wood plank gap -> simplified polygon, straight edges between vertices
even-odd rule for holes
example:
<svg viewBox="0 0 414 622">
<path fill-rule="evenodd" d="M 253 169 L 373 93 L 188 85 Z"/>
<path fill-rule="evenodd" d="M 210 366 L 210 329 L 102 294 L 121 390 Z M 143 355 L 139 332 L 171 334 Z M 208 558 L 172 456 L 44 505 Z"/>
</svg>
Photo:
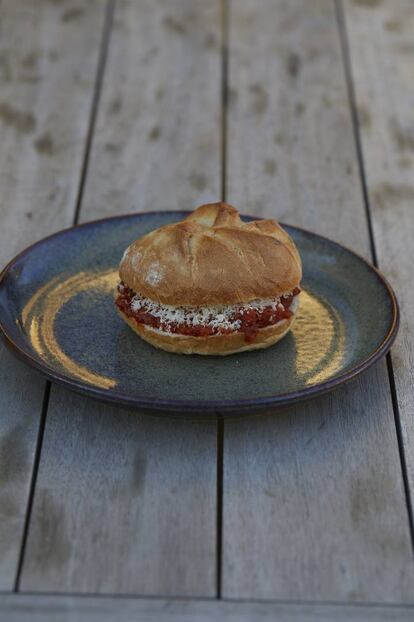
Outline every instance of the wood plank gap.
<svg viewBox="0 0 414 622">
<path fill-rule="evenodd" d="M 221 200 L 226 202 L 227 168 L 227 128 L 228 106 L 228 92 L 229 52 L 229 0 L 222 0 L 221 4 L 222 10 L 221 15 L 222 45 L 221 54 L 222 60 L 221 71 Z"/>
<path fill-rule="evenodd" d="M 85 184 L 87 176 L 90 155 L 97 116 L 105 71 L 111 33 L 116 0 L 108 0 L 106 10 L 101 42 L 100 47 L 95 82 L 93 92 L 88 128 L 86 137 L 84 154 L 81 167 L 79 185 L 73 221 L 73 225 L 78 224 L 79 220 Z"/>
<path fill-rule="evenodd" d="M 19 591 L 20 579 L 22 571 L 31 516 L 32 512 L 34 496 L 41 455 L 48 408 L 51 388 L 51 382 L 47 380 L 45 387 L 39 425 L 35 453 L 27 503 L 20 550 L 17 567 L 15 580 L 13 590 L 16 594 Z"/>
<path fill-rule="evenodd" d="M 145 600 L 162 601 L 166 600 L 174 602 L 190 602 L 194 601 L 202 603 L 215 602 L 217 599 L 213 596 L 177 596 L 173 595 L 169 596 L 165 596 L 157 594 L 148 594 L 116 592 L 63 592 L 47 590 L 22 590 L 17 593 L 21 596 L 40 598 L 45 597 L 70 598 L 97 598 L 105 600 L 115 599 L 124 600 Z M 13 592 L 0 591 L 0 596 L 7 596 Z M 232 602 L 232 599 L 222 598 L 223 602 Z M 235 599 L 234 602 L 245 602 L 243 598 L 239 600 Z M 348 604 L 346 603 L 337 603 L 340 604 Z M 256 602 L 263 602 L 259 600 Z"/>
<path fill-rule="evenodd" d="M 217 599 L 222 599 L 222 550 L 223 528 L 223 457 L 224 435 L 224 420 L 219 415 L 217 418 L 217 500 L 216 504 L 217 508 L 217 519 L 216 542 L 216 562 L 217 566 L 216 573 L 216 591 Z"/>
<path fill-rule="evenodd" d="M 343 61 L 345 78 L 347 86 L 356 150 L 367 222 L 372 258 L 375 266 L 379 267 L 374 235 L 373 231 L 371 211 L 361 138 L 360 125 L 358 114 L 349 43 L 345 15 L 342 0 L 334 0 L 335 9 Z M 399 410 L 397 393 L 391 354 L 387 354 L 386 360 L 394 417 L 396 434 L 398 445 L 405 496 L 413 554 L 414 556 L 414 520 L 413 507 L 408 478 L 407 464 L 405 455 Z"/>
<path fill-rule="evenodd" d="M 227 154 L 227 126 L 228 104 L 228 63 L 229 49 L 228 45 L 229 27 L 228 23 L 229 15 L 229 0 L 221 0 L 221 39 L 222 43 L 221 48 L 221 200 L 226 201 Z M 223 519 L 223 452 L 224 430 L 224 421 L 220 415 L 217 415 L 217 494 L 216 511 L 217 515 L 216 538 L 216 595 L 217 599 L 222 599 L 222 541 Z"/>
<path fill-rule="evenodd" d="M 342 0 L 334 0 L 335 12 L 337 23 L 344 70 L 345 80 L 348 94 L 352 125 L 361 184 L 362 191 L 367 223 L 368 232 L 373 264 L 378 268 L 378 263 L 372 224 L 364 161 L 361 140 L 358 114 L 356 104 L 355 89 L 352 71 L 351 61 L 344 13 L 342 4 Z"/>
<path fill-rule="evenodd" d="M 413 504 L 409 484 L 407 464 L 405 453 L 400 414 L 395 379 L 391 354 L 388 354 L 386 358 L 387 369 L 389 378 L 390 389 L 394 413 L 394 417 L 396 433 L 399 451 L 404 488 L 407 508 L 413 555 L 414 555 L 414 521 Z"/>
</svg>

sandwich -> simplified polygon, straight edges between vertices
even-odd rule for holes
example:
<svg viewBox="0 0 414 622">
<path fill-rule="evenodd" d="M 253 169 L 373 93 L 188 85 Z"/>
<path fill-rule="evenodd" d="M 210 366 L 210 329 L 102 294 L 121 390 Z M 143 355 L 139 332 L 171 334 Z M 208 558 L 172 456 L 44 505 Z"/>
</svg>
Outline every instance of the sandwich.
<svg viewBox="0 0 414 622">
<path fill-rule="evenodd" d="M 302 273 L 301 261 L 297 248 L 285 230 L 275 220 L 242 221 L 237 210 L 227 203 L 219 202 L 201 206 L 182 221 L 161 227 L 136 240 L 126 249 L 119 268 L 120 279 L 115 296 L 115 303 L 122 318 L 140 337 L 154 346 L 176 354 L 225 355 L 272 346 L 291 330 L 297 314 Z"/>
</svg>

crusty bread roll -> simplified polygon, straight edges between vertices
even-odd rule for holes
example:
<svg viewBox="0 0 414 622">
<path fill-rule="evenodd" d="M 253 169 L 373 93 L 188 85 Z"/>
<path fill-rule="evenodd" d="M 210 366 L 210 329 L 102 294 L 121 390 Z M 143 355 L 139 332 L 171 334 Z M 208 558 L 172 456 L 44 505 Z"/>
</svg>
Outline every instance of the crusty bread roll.
<svg viewBox="0 0 414 622">
<path fill-rule="evenodd" d="M 279 340 L 289 331 L 296 317 L 300 281 L 302 276 L 301 261 L 295 245 L 286 232 L 274 220 L 262 220 L 246 223 L 242 222 L 236 209 L 225 203 L 214 203 L 201 206 L 182 221 L 162 227 L 140 238 L 126 249 L 119 270 L 121 283 L 115 300 L 122 318 L 144 339 L 156 347 L 173 352 L 220 355 L 267 347 Z"/>
</svg>

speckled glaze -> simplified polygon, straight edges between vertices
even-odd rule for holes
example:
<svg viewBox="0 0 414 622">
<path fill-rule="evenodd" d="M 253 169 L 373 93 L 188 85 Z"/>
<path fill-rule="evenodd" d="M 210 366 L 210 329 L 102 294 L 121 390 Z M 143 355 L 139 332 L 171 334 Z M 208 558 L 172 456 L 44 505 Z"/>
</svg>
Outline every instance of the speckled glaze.
<svg viewBox="0 0 414 622">
<path fill-rule="evenodd" d="M 292 332 L 279 343 L 268 349 L 220 357 L 184 356 L 157 350 L 137 337 L 119 317 L 113 303 L 113 294 L 117 279 L 117 267 L 125 249 L 134 239 L 159 226 L 182 219 L 187 212 L 154 212 L 105 219 L 60 232 L 30 247 L 11 262 L 0 275 L 0 324 L 5 342 L 14 353 L 55 381 L 75 390 L 108 402 L 163 413 L 243 414 L 284 405 L 328 391 L 366 369 L 388 351 L 398 330 L 398 306 L 393 291 L 378 271 L 354 253 L 333 242 L 312 233 L 286 226 L 302 256 L 304 271 L 300 308 L 297 321 Z"/>
</svg>

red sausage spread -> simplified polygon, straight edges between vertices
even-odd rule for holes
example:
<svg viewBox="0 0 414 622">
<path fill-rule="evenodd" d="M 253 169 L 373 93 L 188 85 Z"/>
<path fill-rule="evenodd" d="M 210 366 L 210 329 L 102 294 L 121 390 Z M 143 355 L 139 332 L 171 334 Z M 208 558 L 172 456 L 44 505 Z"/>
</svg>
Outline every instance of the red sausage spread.
<svg viewBox="0 0 414 622">
<path fill-rule="evenodd" d="M 118 286 L 118 294 L 116 301 L 118 308 L 129 318 L 134 319 L 137 323 L 141 323 L 168 333 L 193 336 L 209 336 L 219 334 L 228 334 L 236 331 L 243 332 L 247 342 L 253 341 L 259 329 L 273 325 L 282 320 L 290 318 L 293 314 L 290 308 L 293 300 L 300 292 L 300 288 L 296 288 L 288 295 L 283 296 L 278 300 L 267 306 L 259 305 L 240 304 L 235 306 L 230 315 L 222 324 L 209 321 L 204 323 L 200 322 L 168 320 L 163 319 L 162 314 L 154 312 L 154 302 L 140 298 L 129 288 L 121 282 Z M 180 320 L 185 312 L 185 308 L 181 308 Z M 135 301 L 139 298 L 139 304 Z"/>
</svg>

